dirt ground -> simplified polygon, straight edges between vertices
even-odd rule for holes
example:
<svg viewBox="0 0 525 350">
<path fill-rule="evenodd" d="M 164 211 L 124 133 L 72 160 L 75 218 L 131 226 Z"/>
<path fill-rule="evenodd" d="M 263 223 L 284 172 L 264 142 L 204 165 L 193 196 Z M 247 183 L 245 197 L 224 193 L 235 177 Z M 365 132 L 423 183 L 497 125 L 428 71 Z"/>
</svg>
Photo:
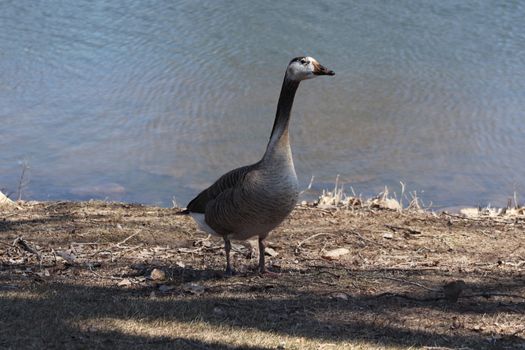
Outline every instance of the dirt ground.
<svg viewBox="0 0 525 350">
<path fill-rule="evenodd" d="M 225 260 L 221 240 L 198 233 L 190 217 L 175 215 L 175 209 L 107 202 L 28 202 L 0 209 L 0 349 L 133 349 L 137 348 L 190 349 L 525 349 L 525 218 L 463 218 L 458 215 L 359 208 L 322 209 L 310 206 L 298 206 L 288 220 L 269 237 L 267 263 L 273 271 L 280 272 L 278 277 L 259 276 L 255 271 L 257 253 L 250 242 L 235 242 L 233 260 L 237 274 L 229 279 L 222 276 Z M 329 258 L 336 248 L 347 248 L 346 254 Z"/>
</svg>

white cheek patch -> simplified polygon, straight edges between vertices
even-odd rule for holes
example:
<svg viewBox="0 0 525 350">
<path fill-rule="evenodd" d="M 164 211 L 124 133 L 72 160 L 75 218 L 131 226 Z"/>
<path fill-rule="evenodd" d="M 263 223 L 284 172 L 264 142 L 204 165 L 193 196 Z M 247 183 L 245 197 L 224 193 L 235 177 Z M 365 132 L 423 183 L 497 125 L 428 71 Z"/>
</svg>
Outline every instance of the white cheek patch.
<svg viewBox="0 0 525 350">
<path fill-rule="evenodd" d="M 318 61 L 314 58 L 309 56 L 305 58 L 312 63 L 313 63 L 313 62 L 318 64 Z"/>
<path fill-rule="evenodd" d="M 314 72 L 316 68 L 315 68 L 318 64 L 317 60 L 310 56 L 304 58 L 309 62 L 306 66 L 299 62 L 293 62 L 288 68 L 287 74 L 290 79 L 299 81 L 301 80 L 310 79 L 315 77 Z"/>
</svg>

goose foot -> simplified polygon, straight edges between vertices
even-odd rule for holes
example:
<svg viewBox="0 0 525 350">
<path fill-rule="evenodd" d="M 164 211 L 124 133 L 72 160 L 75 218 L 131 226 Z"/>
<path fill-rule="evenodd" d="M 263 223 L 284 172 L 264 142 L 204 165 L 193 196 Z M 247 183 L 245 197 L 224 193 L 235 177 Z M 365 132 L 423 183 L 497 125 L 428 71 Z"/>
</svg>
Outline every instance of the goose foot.
<svg viewBox="0 0 525 350">
<path fill-rule="evenodd" d="M 233 269 L 229 266 L 228 266 L 224 272 L 223 275 L 223 277 L 231 277 L 235 275 L 235 273 Z"/>
<path fill-rule="evenodd" d="M 277 277 L 281 274 L 267 270 L 265 264 L 265 245 L 264 238 L 267 236 L 265 235 L 263 239 L 263 237 L 259 237 L 258 244 L 259 242 L 259 266 L 258 268 L 260 277 L 261 276 L 267 277 L 271 277 L 273 278 Z"/>
</svg>

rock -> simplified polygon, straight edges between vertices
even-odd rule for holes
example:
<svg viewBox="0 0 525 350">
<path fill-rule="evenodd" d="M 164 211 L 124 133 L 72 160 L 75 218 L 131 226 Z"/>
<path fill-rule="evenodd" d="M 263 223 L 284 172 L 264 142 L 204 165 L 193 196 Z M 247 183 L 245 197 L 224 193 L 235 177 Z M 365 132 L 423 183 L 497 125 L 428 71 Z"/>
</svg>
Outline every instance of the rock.
<svg viewBox="0 0 525 350">
<path fill-rule="evenodd" d="M 340 258 L 342 256 L 350 253 L 350 251 L 348 249 L 344 248 L 336 248 L 338 249 L 331 250 L 326 252 L 321 255 L 322 258 L 329 260 L 336 260 Z"/>
<path fill-rule="evenodd" d="M 7 205 L 11 205 L 16 204 L 13 201 L 6 196 L 0 191 L 0 206 Z"/>
<path fill-rule="evenodd" d="M 166 275 L 165 272 L 159 269 L 156 268 L 152 270 L 150 274 L 150 278 L 155 281 L 161 281 L 166 279 Z"/>
</svg>

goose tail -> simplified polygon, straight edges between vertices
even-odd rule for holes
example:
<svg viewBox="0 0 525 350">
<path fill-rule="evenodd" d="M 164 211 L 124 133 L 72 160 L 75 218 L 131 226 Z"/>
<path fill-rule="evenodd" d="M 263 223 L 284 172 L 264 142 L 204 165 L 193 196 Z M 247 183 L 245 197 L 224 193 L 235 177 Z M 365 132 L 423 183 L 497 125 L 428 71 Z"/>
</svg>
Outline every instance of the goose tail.
<svg viewBox="0 0 525 350">
<path fill-rule="evenodd" d="M 182 209 L 184 210 L 179 210 L 179 211 L 174 214 L 176 215 L 189 215 L 190 213 L 191 212 L 187 209 Z"/>
</svg>

